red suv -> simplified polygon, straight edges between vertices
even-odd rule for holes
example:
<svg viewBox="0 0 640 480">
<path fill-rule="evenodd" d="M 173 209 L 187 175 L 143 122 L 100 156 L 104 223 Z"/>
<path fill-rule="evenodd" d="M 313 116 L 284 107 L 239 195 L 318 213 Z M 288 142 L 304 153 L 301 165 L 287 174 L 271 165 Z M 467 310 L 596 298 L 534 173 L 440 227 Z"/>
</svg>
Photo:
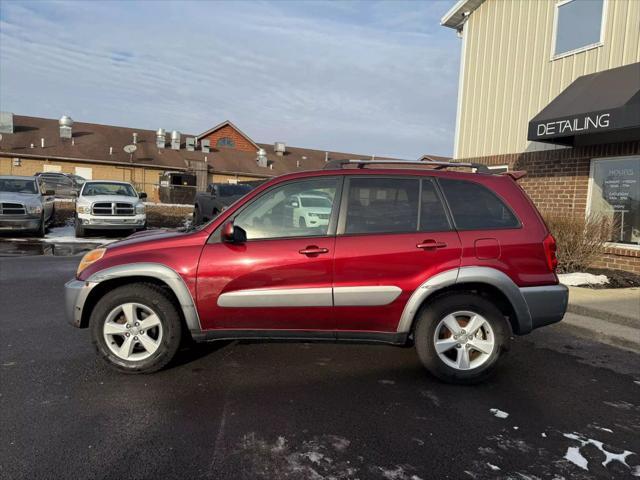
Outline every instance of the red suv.
<svg viewBox="0 0 640 480">
<path fill-rule="evenodd" d="M 144 373 L 159 370 L 173 358 L 182 340 L 189 337 L 198 342 L 226 339 L 290 339 L 385 343 L 400 346 L 415 346 L 422 363 L 440 379 L 460 383 L 476 382 L 488 376 L 513 334 L 520 335 L 561 320 L 567 307 L 568 289 L 558 283 L 554 240 L 531 201 L 516 182 L 517 174 L 495 174 L 477 165 L 477 174 L 443 169 L 471 164 L 440 163 L 434 168 L 383 165 L 373 161 L 329 162 L 325 170 L 290 174 L 273 179 L 250 192 L 209 223 L 189 232 L 146 232 L 90 252 L 81 260 L 76 278 L 66 284 L 67 314 L 73 326 L 90 329 L 99 355 L 123 373 Z"/>
</svg>

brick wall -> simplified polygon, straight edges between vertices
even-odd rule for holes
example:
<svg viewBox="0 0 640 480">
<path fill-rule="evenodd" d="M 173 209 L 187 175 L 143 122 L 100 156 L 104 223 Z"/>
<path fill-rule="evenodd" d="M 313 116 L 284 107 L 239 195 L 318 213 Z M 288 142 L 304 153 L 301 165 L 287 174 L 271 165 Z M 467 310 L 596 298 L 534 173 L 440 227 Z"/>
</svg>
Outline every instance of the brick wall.
<svg viewBox="0 0 640 480">
<path fill-rule="evenodd" d="M 235 149 L 237 150 L 251 152 L 256 152 L 256 147 L 233 127 L 229 125 L 226 125 L 204 137 L 201 139 L 209 139 L 212 148 L 230 148 L 228 147 L 217 147 L 217 141 L 224 137 L 228 137 L 232 139 L 235 144 Z"/>
<path fill-rule="evenodd" d="M 640 141 L 530 152 L 460 159 L 455 161 L 474 162 L 489 165 L 508 165 L 510 170 L 527 170 L 527 176 L 519 180 L 519 184 L 523 187 L 541 212 L 572 215 L 586 215 L 589 176 L 591 159 L 595 158 L 640 155 Z M 640 273 L 640 252 L 633 248 L 606 248 L 595 267 L 610 268 Z"/>
<path fill-rule="evenodd" d="M 144 191 L 148 196 L 148 200 L 152 202 L 159 202 L 158 188 L 159 176 L 165 169 L 159 169 L 121 166 L 83 162 L 75 162 L 52 160 L 48 161 L 37 159 L 20 158 L 20 166 L 13 166 L 13 158 L 0 157 L 0 175 L 19 175 L 30 176 L 44 171 L 44 165 L 59 166 L 62 173 L 76 173 L 76 167 L 85 168 L 91 168 L 93 180 L 113 180 L 131 182 L 138 191 Z"/>
</svg>

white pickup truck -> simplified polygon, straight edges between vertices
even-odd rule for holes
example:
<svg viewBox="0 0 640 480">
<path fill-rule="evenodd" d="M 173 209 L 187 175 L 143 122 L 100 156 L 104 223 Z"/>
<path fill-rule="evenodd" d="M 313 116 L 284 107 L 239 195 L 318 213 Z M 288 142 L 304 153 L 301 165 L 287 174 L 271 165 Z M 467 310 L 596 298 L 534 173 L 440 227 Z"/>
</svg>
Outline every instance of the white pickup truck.
<svg viewBox="0 0 640 480">
<path fill-rule="evenodd" d="M 138 193 L 130 183 L 113 181 L 87 181 L 80 191 L 76 202 L 75 231 L 76 237 L 83 237 L 87 230 L 127 230 L 138 231 L 146 228 L 146 215 L 143 200 L 147 197 L 144 192 Z"/>
</svg>

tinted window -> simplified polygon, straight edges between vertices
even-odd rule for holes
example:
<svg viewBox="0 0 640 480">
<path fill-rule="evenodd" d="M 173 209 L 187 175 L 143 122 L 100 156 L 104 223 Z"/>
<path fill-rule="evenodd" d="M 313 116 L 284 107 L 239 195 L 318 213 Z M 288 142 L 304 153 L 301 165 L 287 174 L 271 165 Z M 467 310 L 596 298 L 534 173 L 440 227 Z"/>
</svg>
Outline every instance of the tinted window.
<svg viewBox="0 0 640 480">
<path fill-rule="evenodd" d="M 218 186 L 218 191 L 221 196 L 230 196 L 243 195 L 251 191 L 253 187 L 248 185 L 234 184 L 222 184 Z"/>
<path fill-rule="evenodd" d="M 424 232 L 447 231 L 451 229 L 444 207 L 440 198 L 437 193 L 435 186 L 432 180 L 423 180 L 422 191 L 420 214 L 420 225 L 419 230 Z"/>
<path fill-rule="evenodd" d="M 0 192 L 19 193 L 32 194 L 39 193 L 35 181 L 31 179 L 0 179 Z"/>
<path fill-rule="evenodd" d="M 573 0 L 558 5 L 557 10 L 556 38 L 554 55 L 558 55 L 599 43 L 601 38 L 601 33 L 603 9 L 603 0 Z"/>
<path fill-rule="evenodd" d="M 272 189 L 254 201 L 235 218 L 234 224 L 246 230 L 248 240 L 310 236 L 327 236 L 331 213 L 325 209 L 316 212 L 311 208 L 296 208 L 291 197 L 298 198 L 307 194 L 321 192 L 326 198 L 328 207 L 332 206 L 335 198 L 337 183 L 336 178 L 322 178 L 306 181 L 289 183 Z"/>
<path fill-rule="evenodd" d="M 83 197 L 84 196 L 113 195 L 129 196 L 133 197 L 137 196 L 136 193 L 131 185 L 118 183 L 96 182 L 86 182 L 82 192 Z"/>
<path fill-rule="evenodd" d="M 456 227 L 460 230 L 507 228 L 515 228 L 519 226 L 519 222 L 509 208 L 494 194 L 482 185 L 470 181 L 441 179 L 439 181 L 453 215 Z"/>
<path fill-rule="evenodd" d="M 351 178 L 348 196 L 347 215 L 345 227 L 345 234 L 409 232 L 417 231 L 419 186 L 419 180 L 415 179 L 391 178 Z"/>
</svg>

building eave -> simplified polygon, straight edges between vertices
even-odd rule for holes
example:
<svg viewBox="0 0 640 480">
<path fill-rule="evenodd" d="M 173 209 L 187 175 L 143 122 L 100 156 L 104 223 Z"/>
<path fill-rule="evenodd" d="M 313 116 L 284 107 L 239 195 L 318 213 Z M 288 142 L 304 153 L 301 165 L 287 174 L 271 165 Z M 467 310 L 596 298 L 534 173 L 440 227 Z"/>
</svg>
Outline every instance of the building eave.
<svg viewBox="0 0 640 480">
<path fill-rule="evenodd" d="M 467 17 L 481 5 L 485 0 L 458 0 L 452 7 L 441 19 L 440 24 L 443 26 L 459 30 Z"/>
<path fill-rule="evenodd" d="M 51 155 L 45 155 L 0 151 L 0 157 L 11 158 L 18 158 L 42 160 L 53 160 L 86 163 L 94 163 L 130 167 L 134 167 L 151 168 L 159 170 L 169 170 L 171 169 L 185 171 L 189 169 L 186 167 L 157 165 L 135 162 L 122 162 L 88 158 L 81 158 L 61 156 Z"/>
</svg>

